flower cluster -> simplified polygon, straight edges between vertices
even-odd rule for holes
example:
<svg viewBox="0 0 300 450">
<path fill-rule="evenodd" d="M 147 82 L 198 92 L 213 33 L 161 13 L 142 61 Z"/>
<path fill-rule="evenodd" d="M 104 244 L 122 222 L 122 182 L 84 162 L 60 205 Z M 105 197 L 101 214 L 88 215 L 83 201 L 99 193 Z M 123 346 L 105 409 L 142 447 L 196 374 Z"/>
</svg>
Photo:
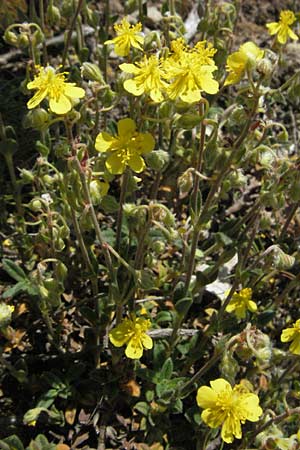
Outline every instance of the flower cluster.
<svg viewBox="0 0 300 450">
<path fill-rule="evenodd" d="M 229 443 L 233 442 L 234 438 L 241 439 L 242 435 L 241 425 L 247 420 L 254 422 L 258 421 L 262 413 L 262 409 L 259 405 L 259 399 L 257 395 L 250 392 L 245 385 L 240 383 L 232 388 L 230 384 L 224 379 L 220 378 L 209 382 L 211 387 L 203 386 L 198 389 L 196 398 L 198 406 L 205 409 L 201 415 L 202 420 L 211 428 L 215 428 L 222 426 L 221 436 L 224 442 Z"/>
<path fill-rule="evenodd" d="M 148 94 L 153 102 L 160 102 L 166 97 L 172 100 L 180 99 L 187 103 L 191 103 L 198 102 L 201 98 L 201 93 L 216 94 L 219 88 L 218 82 L 213 78 L 213 74 L 217 69 L 212 56 L 217 52 L 212 46 L 204 41 L 199 42 L 192 48 L 186 45 L 183 39 L 179 38 L 171 43 L 171 52 L 169 56 L 165 58 L 158 58 L 155 54 L 148 57 L 145 55 L 142 60 L 134 64 L 125 63 L 120 65 L 121 70 L 127 73 L 133 74 L 133 78 L 129 79 L 124 82 L 124 89 L 136 96 L 144 94 Z"/>
<path fill-rule="evenodd" d="M 298 37 L 293 31 L 290 27 L 296 20 L 296 16 L 292 11 L 288 10 L 282 10 L 280 13 L 280 18 L 279 22 L 273 22 L 266 25 L 271 36 L 272 35 L 276 35 L 277 41 L 281 44 L 286 44 L 288 37 L 294 40 L 298 40 Z"/>
<path fill-rule="evenodd" d="M 45 98 L 49 101 L 49 107 L 52 112 L 56 114 L 63 115 L 69 112 L 72 108 L 74 103 L 79 99 L 84 97 L 85 92 L 81 87 L 76 87 L 74 83 L 65 82 L 67 73 L 56 73 L 55 69 L 51 66 L 45 67 L 38 67 L 38 73 L 31 82 L 26 85 L 29 90 L 37 90 L 34 96 L 28 101 L 27 105 L 28 109 L 36 108 Z"/>
<path fill-rule="evenodd" d="M 291 328 L 284 329 L 282 332 L 281 337 L 281 342 L 288 342 L 292 341 L 291 346 L 290 344 L 289 350 L 293 353 L 297 355 L 300 355 L 300 319 L 298 319 L 293 325 Z"/>
<path fill-rule="evenodd" d="M 230 313 L 233 311 L 238 319 L 242 319 L 246 317 L 246 311 L 248 310 L 254 313 L 257 309 L 257 305 L 252 299 L 252 288 L 245 288 L 240 291 L 234 293 L 229 303 L 226 308 L 226 311 Z"/>
<path fill-rule="evenodd" d="M 119 347 L 126 345 L 125 355 L 131 359 L 140 359 L 143 354 L 143 349 L 151 349 L 153 346 L 153 342 L 151 337 L 147 335 L 147 331 L 148 331 L 151 325 L 150 320 L 139 317 L 137 319 L 133 314 L 130 318 L 126 318 L 116 327 L 109 333 L 109 338 L 111 342 L 114 346 Z"/>
<path fill-rule="evenodd" d="M 96 138 L 95 148 L 98 152 L 108 152 L 109 155 L 106 161 L 106 167 L 111 174 L 122 174 L 128 165 L 134 172 L 141 173 L 145 167 L 145 163 L 141 155 L 151 152 L 154 148 L 155 143 L 154 139 L 150 133 L 141 133 L 136 130 L 136 123 L 131 119 L 128 118 L 118 121 L 118 135 L 114 137 L 106 132 L 100 132 Z"/>
</svg>

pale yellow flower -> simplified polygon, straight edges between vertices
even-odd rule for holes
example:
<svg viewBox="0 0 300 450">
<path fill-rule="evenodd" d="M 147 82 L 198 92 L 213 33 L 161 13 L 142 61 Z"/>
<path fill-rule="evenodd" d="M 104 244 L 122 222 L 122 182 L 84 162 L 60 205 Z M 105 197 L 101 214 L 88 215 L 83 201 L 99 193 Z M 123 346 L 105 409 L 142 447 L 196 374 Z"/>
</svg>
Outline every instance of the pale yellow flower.
<svg viewBox="0 0 300 450">
<path fill-rule="evenodd" d="M 211 387 L 203 386 L 198 389 L 196 398 L 198 406 L 205 409 L 201 415 L 202 420 L 211 428 L 216 428 L 222 426 L 221 437 L 225 443 L 232 443 L 234 438 L 241 439 L 242 435 L 241 424 L 243 424 L 248 420 L 252 422 L 258 421 L 262 413 L 262 409 L 259 405 L 259 397 L 255 394 L 248 391 L 244 384 L 239 384 L 233 387 L 224 379 L 220 378 L 210 382 Z"/>
<path fill-rule="evenodd" d="M 108 152 L 108 157 L 106 161 L 106 166 L 109 172 L 113 174 L 122 174 L 128 165 L 134 172 L 141 173 L 145 168 L 145 162 L 141 155 L 151 152 L 154 149 L 155 143 L 153 136 L 149 133 L 141 133 L 137 131 L 135 122 L 129 118 L 118 121 L 118 136 L 113 136 L 106 132 L 99 133 L 96 138 L 95 147 L 98 152 Z"/>
<path fill-rule="evenodd" d="M 153 55 L 148 58 L 146 54 L 142 60 L 134 64 L 123 63 L 119 66 L 121 70 L 134 75 L 132 79 L 125 80 L 124 85 L 125 90 L 134 95 L 139 96 L 143 94 L 149 94 L 151 100 L 158 103 L 163 101 L 163 96 L 162 91 L 167 88 L 166 82 L 162 79 L 164 75 L 161 67 L 161 63 L 157 56 Z"/>
<path fill-rule="evenodd" d="M 246 317 L 246 311 L 255 312 L 257 311 L 257 307 L 256 303 L 252 299 L 252 288 L 245 288 L 240 291 L 234 293 L 229 303 L 226 308 L 226 311 L 230 313 L 234 312 L 237 318 L 241 319 Z"/>
<path fill-rule="evenodd" d="M 27 105 L 28 109 L 36 108 L 45 98 L 49 101 L 49 109 L 56 114 L 63 115 L 67 113 L 72 109 L 74 101 L 84 97 L 85 93 L 84 88 L 76 87 L 74 83 L 69 83 L 65 81 L 66 77 L 66 73 L 57 73 L 53 67 L 48 66 L 46 67 L 38 67 L 38 75 L 35 76 L 33 80 L 26 85 L 29 90 L 37 90 L 34 96 L 28 101 Z"/>
<path fill-rule="evenodd" d="M 140 359 L 143 354 L 143 349 L 151 349 L 153 346 L 153 342 L 151 337 L 147 335 L 147 331 L 148 331 L 151 325 L 151 321 L 143 318 L 136 318 L 133 314 L 132 317 L 124 319 L 122 322 L 109 333 L 109 338 L 111 342 L 114 346 L 119 347 L 126 345 L 125 355 L 131 359 Z"/>
<path fill-rule="evenodd" d="M 138 23 L 135 25 L 131 25 L 125 18 L 119 23 L 114 26 L 117 36 L 114 38 L 105 42 L 106 45 L 110 44 L 114 44 L 114 49 L 115 53 L 119 56 L 126 56 L 130 53 L 130 48 L 133 47 L 138 49 L 143 50 L 142 46 L 144 42 L 144 38 L 142 37 L 140 33 L 142 29 L 142 24 Z"/>
<path fill-rule="evenodd" d="M 174 100 L 178 98 L 187 103 L 191 103 L 198 102 L 201 98 L 201 92 L 205 92 L 209 94 L 217 94 L 219 87 L 218 82 L 213 77 L 213 73 L 218 69 L 213 60 L 213 56 L 216 51 L 210 44 L 206 45 L 206 41 L 201 41 L 192 48 L 187 46 L 181 38 L 171 43 L 173 53 L 165 60 L 163 68 L 165 73 L 165 79 L 170 82 L 167 92 L 170 99 Z"/>
<path fill-rule="evenodd" d="M 300 319 L 298 319 L 293 325 L 291 328 L 284 329 L 282 332 L 281 337 L 281 342 L 288 342 L 292 341 L 291 346 L 290 344 L 289 350 L 293 353 L 297 355 L 300 355 Z"/>
<path fill-rule="evenodd" d="M 286 44 L 288 37 L 294 40 L 298 40 L 298 37 L 293 31 L 290 27 L 296 20 L 296 16 L 292 11 L 288 10 L 284 10 L 280 12 L 280 18 L 279 22 L 273 22 L 266 25 L 269 31 L 270 35 L 274 35 L 277 34 L 277 39 L 280 44 Z"/>
<path fill-rule="evenodd" d="M 228 85 L 238 83 L 242 78 L 246 72 L 247 68 L 251 69 L 255 68 L 257 61 L 263 58 L 264 54 L 264 50 L 262 50 L 258 47 L 252 42 L 250 41 L 240 46 L 239 51 L 235 52 L 228 56 L 227 61 L 226 69 L 229 73 L 225 81 L 225 86 Z"/>
</svg>

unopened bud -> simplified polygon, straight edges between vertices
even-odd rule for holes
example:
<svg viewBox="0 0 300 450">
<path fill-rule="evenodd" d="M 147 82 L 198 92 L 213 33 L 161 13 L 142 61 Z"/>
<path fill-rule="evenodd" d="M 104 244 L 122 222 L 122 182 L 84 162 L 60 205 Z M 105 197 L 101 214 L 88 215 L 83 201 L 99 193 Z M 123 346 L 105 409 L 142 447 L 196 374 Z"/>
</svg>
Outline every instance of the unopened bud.
<svg viewBox="0 0 300 450">
<path fill-rule="evenodd" d="M 42 202 L 38 199 L 33 199 L 30 203 L 29 208 L 30 206 L 30 209 L 36 212 L 41 211 L 42 209 Z"/>
<path fill-rule="evenodd" d="M 21 33 L 18 37 L 18 45 L 17 45 L 18 47 L 27 48 L 29 45 L 29 39 L 27 34 L 25 33 Z"/>
<path fill-rule="evenodd" d="M 18 46 L 18 39 L 17 35 L 13 32 L 8 30 L 6 30 L 4 34 L 4 39 L 7 44 L 15 46 Z"/>
<path fill-rule="evenodd" d="M 88 62 L 84 62 L 81 67 L 81 73 L 82 77 L 88 79 L 88 80 L 97 82 L 102 85 L 105 84 L 102 74 L 98 65 Z"/>
<path fill-rule="evenodd" d="M 46 19 L 50 26 L 56 25 L 60 22 L 61 18 L 60 12 L 58 8 L 56 6 L 49 4 L 47 10 L 46 15 Z"/>
<path fill-rule="evenodd" d="M 179 198 L 182 199 L 186 197 L 189 193 L 193 187 L 193 176 L 192 171 L 188 169 L 177 179 L 177 183 L 179 190 Z"/>
<path fill-rule="evenodd" d="M 271 75 L 273 71 L 273 66 L 271 61 L 267 58 L 263 58 L 257 62 L 257 64 L 256 68 L 259 73 L 265 77 L 267 77 Z"/>
<path fill-rule="evenodd" d="M 98 180 L 92 180 L 90 183 L 90 191 L 92 202 L 94 205 L 98 205 L 101 201 L 104 196 L 108 194 L 107 193 L 109 189 L 109 183 Z"/>
<path fill-rule="evenodd" d="M 151 152 L 145 156 L 146 161 L 148 166 L 151 168 L 155 170 L 162 170 L 166 164 L 168 164 L 170 158 L 169 153 L 163 150 L 159 149 Z"/>
<path fill-rule="evenodd" d="M 48 120 L 49 116 L 47 112 L 42 108 L 36 108 L 31 110 L 26 114 L 26 115 L 23 120 L 23 126 L 25 129 L 30 128 L 36 128 L 36 129 L 40 130 L 44 127 Z"/>
</svg>

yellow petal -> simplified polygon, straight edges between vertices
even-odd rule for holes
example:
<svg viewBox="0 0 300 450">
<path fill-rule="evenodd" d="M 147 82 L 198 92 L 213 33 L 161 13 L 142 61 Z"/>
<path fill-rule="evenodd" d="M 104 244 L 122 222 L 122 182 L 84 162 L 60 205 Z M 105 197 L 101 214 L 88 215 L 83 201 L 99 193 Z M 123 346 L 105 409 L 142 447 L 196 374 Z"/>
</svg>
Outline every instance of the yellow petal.
<svg viewBox="0 0 300 450">
<path fill-rule="evenodd" d="M 125 73 L 135 74 L 139 73 L 140 69 L 133 64 L 123 63 L 124 64 L 120 64 L 119 67 L 122 71 L 127 72 Z"/>
<path fill-rule="evenodd" d="M 288 34 L 290 38 L 294 40 L 298 40 L 299 39 L 297 35 L 294 33 L 292 29 L 288 28 Z"/>
<path fill-rule="evenodd" d="M 47 94 L 47 89 L 43 89 L 45 90 L 40 90 L 36 92 L 34 96 L 27 102 L 27 105 L 28 109 L 32 109 L 39 105 L 46 96 Z"/>
<path fill-rule="evenodd" d="M 145 333 L 143 334 L 142 334 L 141 338 L 143 347 L 146 349 L 152 349 L 153 347 L 153 342 L 152 338 Z"/>
<path fill-rule="evenodd" d="M 134 134 L 136 127 L 135 121 L 129 118 L 124 118 L 126 119 L 121 119 L 118 123 L 117 128 L 118 126 L 118 134 L 120 137 L 124 137 L 127 138 Z"/>
<path fill-rule="evenodd" d="M 281 338 L 281 342 L 288 342 L 292 340 L 293 340 L 297 333 L 298 332 L 294 329 L 296 328 L 287 328 L 282 331 Z"/>
<path fill-rule="evenodd" d="M 69 97 L 74 98 L 82 98 L 85 96 L 85 92 L 84 89 L 75 86 L 71 83 L 65 83 L 64 86 L 64 94 Z"/>
<path fill-rule="evenodd" d="M 278 33 L 278 32 L 280 28 L 280 24 L 277 22 L 273 22 L 265 25 L 267 26 L 267 27 L 270 35 L 274 35 L 274 34 Z"/>
<path fill-rule="evenodd" d="M 71 109 L 72 105 L 69 99 L 64 95 L 60 95 L 58 99 L 50 98 L 49 104 L 50 110 L 56 114 L 61 115 L 68 113 Z"/>
<path fill-rule="evenodd" d="M 134 79 L 125 80 L 125 81 L 123 85 L 125 90 L 130 93 L 136 96 L 139 96 L 143 94 L 144 92 L 144 86 L 143 84 L 139 84 L 139 86 L 135 80 L 136 79 Z"/>
<path fill-rule="evenodd" d="M 229 382 L 224 379 L 220 378 L 209 382 L 212 388 L 216 393 L 216 394 L 220 394 L 224 392 L 225 391 L 229 393 L 233 392 L 232 391 L 232 388 Z"/>
<path fill-rule="evenodd" d="M 281 44 L 285 44 L 287 40 L 288 36 L 288 32 L 287 27 L 281 27 L 278 33 L 277 38 L 278 42 Z"/>
<path fill-rule="evenodd" d="M 242 437 L 241 427 L 240 420 L 233 414 L 229 414 L 224 422 L 222 427 L 221 436 L 224 442 L 228 443 L 232 443 L 234 439 L 234 436 L 239 439 Z"/>
<path fill-rule="evenodd" d="M 142 357 L 143 353 L 143 347 L 141 342 L 140 339 L 134 336 L 133 336 L 128 343 L 128 344 L 125 351 L 126 356 L 131 359 L 138 359 Z"/>
<path fill-rule="evenodd" d="M 100 152 L 105 152 L 109 150 L 114 149 L 115 145 L 116 145 L 117 141 L 114 137 L 109 134 L 105 132 L 101 132 L 103 133 L 99 133 L 96 138 L 95 145 L 96 150 Z"/>
<path fill-rule="evenodd" d="M 253 312 L 257 311 L 257 306 L 255 302 L 251 300 L 249 301 L 248 302 L 248 309 L 252 312 Z"/>
<path fill-rule="evenodd" d="M 128 160 L 127 163 L 131 169 L 135 172 L 139 173 L 143 171 L 145 168 L 146 167 L 144 161 L 142 157 L 141 157 L 137 154 L 132 154 Z"/>
<path fill-rule="evenodd" d="M 293 341 L 289 348 L 289 349 L 293 354 L 300 355 L 300 335 L 298 332 L 298 334 Z"/>
<path fill-rule="evenodd" d="M 121 153 L 117 152 L 115 152 L 110 155 L 106 161 L 106 166 L 109 172 L 113 174 L 121 174 L 125 171 L 126 164 L 123 157 Z"/>
<path fill-rule="evenodd" d="M 109 334 L 109 338 L 112 344 L 117 347 L 120 347 L 127 343 L 132 336 L 133 331 L 132 328 L 131 323 L 132 322 L 127 319 L 124 320 L 124 321 L 112 330 L 111 330 Z"/>
<path fill-rule="evenodd" d="M 145 154 L 150 152 L 154 149 L 155 145 L 155 141 L 153 137 L 150 133 L 139 133 L 132 141 L 130 147 L 134 152 L 137 152 L 141 154 Z"/>
<path fill-rule="evenodd" d="M 215 391 L 211 388 L 207 386 L 203 386 L 198 389 L 196 399 L 198 406 L 205 409 L 210 408 L 214 408 L 216 404 L 217 399 L 217 395 Z"/>
<path fill-rule="evenodd" d="M 249 393 L 245 394 L 240 395 L 239 406 L 243 416 L 243 420 L 248 420 L 252 422 L 255 422 L 259 420 L 259 418 L 262 414 L 262 410 L 260 406 L 259 405 L 259 399 L 257 395 L 252 393 Z"/>
</svg>

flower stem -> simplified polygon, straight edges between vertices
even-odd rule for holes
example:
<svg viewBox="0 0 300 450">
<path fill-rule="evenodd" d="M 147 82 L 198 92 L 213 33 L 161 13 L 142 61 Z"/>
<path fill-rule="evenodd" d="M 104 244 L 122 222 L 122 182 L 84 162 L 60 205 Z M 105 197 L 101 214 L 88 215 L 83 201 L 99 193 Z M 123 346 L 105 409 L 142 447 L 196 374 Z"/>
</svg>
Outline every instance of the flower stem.
<svg viewBox="0 0 300 450">
<path fill-rule="evenodd" d="M 67 57 L 70 44 L 71 44 L 72 33 L 75 27 L 77 18 L 80 12 L 83 5 L 84 0 L 79 0 L 78 3 L 75 13 L 73 17 L 68 31 L 66 40 L 63 53 L 62 60 L 62 66 L 65 67 Z"/>
<path fill-rule="evenodd" d="M 121 183 L 121 189 L 119 203 L 118 215 L 117 219 L 116 238 L 116 251 L 118 251 L 119 253 L 121 238 L 122 227 L 123 217 L 123 207 L 125 200 L 129 177 L 130 173 L 129 174 L 129 169 L 126 169 L 122 176 Z"/>
</svg>

